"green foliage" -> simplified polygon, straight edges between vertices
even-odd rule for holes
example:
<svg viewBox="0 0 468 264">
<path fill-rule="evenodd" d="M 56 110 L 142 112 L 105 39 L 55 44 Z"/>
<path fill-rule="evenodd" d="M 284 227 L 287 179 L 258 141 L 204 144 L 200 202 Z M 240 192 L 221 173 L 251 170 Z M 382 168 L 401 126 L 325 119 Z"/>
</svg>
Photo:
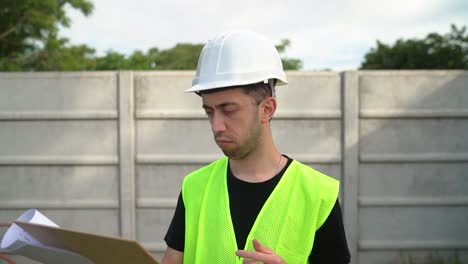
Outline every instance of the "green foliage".
<svg viewBox="0 0 468 264">
<path fill-rule="evenodd" d="M 154 69 L 153 64 L 154 66 L 154 58 L 152 58 L 150 54 L 147 55 L 142 52 L 138 50 L 134 51 L 132 55 L 128 58 L 128 69 L 137 70 L 147 70 Z"/>
<path fill-rule="evenodd" d="M 202 44 L 178 43 L 172 48 L 161 50 L 155 47 L 150 49 L 145 53 L 140 51 L 136 51 L 127 58 L 125 55 L 109 50 L 105 56 L 96 58 L 96 70 L 196 70 L 199 56 L 204 45 Z M 302 62 L 298 59 L 294 59 L 282 58 L 283 65 L 286 70 L 296 70 L 302 68 Z M 281 44 L 277 47 L 282 53 L 289 45 L 289 40 L 283 40 Z"/>
<path fill-rule="evenodd" d="M 126 60 L 125 56 L 117 52 L 110 50 L 102 57 L 96 58 L 96 70 L 124 70 L 129 68 L 127 58 Z"/>
<path fill-rule="evenodd" d="M 449 33 L 442 35 L 435 33 L 430 33 L 423 39 L 398 39 L 394 45 L 389 46 L 377 40 L 377 48 L 372 48 L 365 56 L 365 60 L 361 65 L 361 69 L 468 69 L 468 36 L 465 26 L 459 29 L 453 24 Z"/>
<path fill-rule="evenodd" d="M 198 59 L 201 51 L 203 47 L 203 44 L 198 44 L 178 43 L 174 48 L 166 50 L 159 52 L 156 56 L 156 69 L 163 70 L 195 70 L 197 67 Z"/>
<path fill-rule="evenodd" d="M 128 57 L 115 51 L 108 51 L 105 56 L 96 58 L 96 70 L 192 70 L 196 69 L 199 55 L 203 46 L 202 44 L 196 44 L 180 43 L 170 49 L 160 50 L 155 47 L 150 49 L 145 53 L 139 50 L 135 51 Z"/>
<path fill-rule="evenodd" d="M 0 3 L 0 65 L 5 65 L 4 60 L 10 61 L 13 67 L 20 64 L 24 58 L 22 56 L 27 56 L 44 46 L 49 39 L 56 37 L 59 25 L 67 27 L 70 23 L 70 19 L 66 16 L 64 8 L 67 4 L 87 15 L 92 12 L 93 6 L 91 2 L 87 0 L 2 0 Z"/>
<path fill-rule="evenodd" d="M 66 46 L 68 40 L 64 38 L 59 39 L 52 35 L 46 42 L 44 48 L 33 54 L 25 70 L 46 71 L 53 71 L 58 69 L 64 71 L 69 71 L 88 70 L 94 68 L 95 62 L 93 58 L 95 50 L 85 45 L 73 46 Z"/>
<path fill-rule="evenodd" d="M 71 21 L 65 12 L 65 6 L 69 5 L 73 8 L 78 10 L 85 15 L 89 15 L 93 11 L 93 6 L 90 0 L 1 0 L 0 5 L 0 71 L 60 71 L 103 70 L 196 70 L 199 55 L 204 44 L 177 43 L 173 48 L 161 50 L 154 47 L 145 52 L 137 50 L 128 56 L 112 50 L 107 51 L 104 56 L 96 56 L 94 49 L 86 45 L 71 45 L 68 39 L 59 37 L 58 32 L 59 26 L 69 27 Z M 298 59 L 282 58 L 283 65 L 286 70 L 296 70 L 302 68 L 302 62 Z M 290 45 L 290 40 L 283 39 L 277 47 L 279 52 L 283 54 Z"/>
<path fill-rule="evenodd" d="M 67 46 L 68 40 L 65 38 L 58 38 L 54 35 L 52 35 L 44 42 L 44 47 L 30 51 L 25 52 L 19 55 L 6 57 L 0 59 L 0 70 L 7 71 L 52 71 L 61 70 L 65 71 L 78 70 L 89 70 L 95 68 L 95 61 L 93 57 L 95 50 L 85 45 L 71 46 Z"/>
<path fill-rule="evenodd" d="M 282 58 L 282 62 L 284 70 L 298 70 L 302 69 L 302 61 L 299 59 L 286 58 Z"/>
<path fill-rule="evenodd" d="M 300 59 L 290 58 L 282 58 L 282 62 L 284 70 L 300 70 L 302 67 L 302 62 Z M 280 44 L 276 45 L 276 48 L 280 54 L 283 54 L 286 50 L 291 44 L 290 40 L 288 39 L 282 39 Z"/>
</svg>

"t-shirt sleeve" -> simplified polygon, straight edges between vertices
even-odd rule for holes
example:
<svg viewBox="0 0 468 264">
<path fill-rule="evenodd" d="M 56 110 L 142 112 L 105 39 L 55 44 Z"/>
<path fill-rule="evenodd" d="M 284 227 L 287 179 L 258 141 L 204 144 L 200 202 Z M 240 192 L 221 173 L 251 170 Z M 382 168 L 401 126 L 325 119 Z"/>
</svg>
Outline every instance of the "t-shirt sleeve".
<svg viewBox="0 0 468 264">
<path fill-rule="evenodd" d="M 166 242 L 167 246 L 171 248 L 182 252 L 184 251 L 185 229 L 185 208 L 182 197 L 180 192 L 178 199 L 176 209 L 172 220 L 164 239 Z"/>
<path fill-rule="evenodd" d="M 315 235 L 314 243 L 310 257 L 309 256 L 310 263 L 319 264 L 325 263 L 328 264 L 346 264 L 350 262 L 350 254 L 347 243 L 343 223 L 339 201 L 337 200 L 330 214 L 322 226 L 317 231 Z"/>
</svg>

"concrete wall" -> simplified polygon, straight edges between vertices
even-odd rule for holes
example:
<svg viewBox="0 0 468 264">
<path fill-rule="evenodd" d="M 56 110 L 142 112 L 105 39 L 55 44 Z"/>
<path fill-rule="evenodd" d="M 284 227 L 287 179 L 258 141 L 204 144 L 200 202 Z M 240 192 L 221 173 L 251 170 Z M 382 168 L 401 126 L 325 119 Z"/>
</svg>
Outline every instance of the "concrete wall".
<svg viewBox="0 0 468 264">
<path fill-rule="evenodd" d="M 189 172 L 206 164 L 222 155 L 214 143 L 198 96 L 182 93 L 190 85 L 194 72 L 85 72 L 81 73 L 0 73 L 0 222 L 11 222 L 27 208 L 37 208 L 61 226 L 84 231 L 136 239 L 159 257 L 165 246 L 163 238 L 172 216 L 183 177 Z M 411 257 L 421 260 L 436 256 L 468 260 L 468 71 L 365 71 L 361 72 L 288 72 L 289 86 L 277 88 L 279 109 L 271 125 L 276 143 L 282 152 L 340 180 L 342 185 L 340 196 L 348 239 L 354 263 L 400 263 Z M 20 263 L 34 263 L 17 257 Z"/>
</svg>

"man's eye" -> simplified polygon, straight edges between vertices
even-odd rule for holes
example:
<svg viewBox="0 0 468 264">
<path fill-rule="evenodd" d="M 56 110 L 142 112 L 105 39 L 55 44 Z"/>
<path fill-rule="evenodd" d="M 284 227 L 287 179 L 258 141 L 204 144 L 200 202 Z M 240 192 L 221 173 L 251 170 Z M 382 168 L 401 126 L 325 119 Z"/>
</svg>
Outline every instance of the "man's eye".
<svg viewBox="0 0 468 264">
<path fill-rule="evenodd" d="M 236 111 L 238 109 L 234 108 L 226 108 L 222 110 L 226 113 L 232 113 Z"/>
</svg>

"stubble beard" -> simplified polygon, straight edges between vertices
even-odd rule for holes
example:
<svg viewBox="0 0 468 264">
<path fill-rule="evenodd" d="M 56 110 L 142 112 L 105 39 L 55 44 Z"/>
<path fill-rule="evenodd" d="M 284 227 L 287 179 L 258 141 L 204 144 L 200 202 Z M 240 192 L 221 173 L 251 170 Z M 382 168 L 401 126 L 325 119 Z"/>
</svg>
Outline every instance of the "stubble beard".
<svg viewBox="0 0 468 264">
<path fill-rule="evenodd" d="M 221 148 L 221 149 L 226 156 L 231 159 L 235 160 L 239 160 L 244 158 L 250 154 L 258 145 L 262 134 L 262 128 L 259 122 L 258 116 L 256 115 L 255 114 L 255 119 L 253 121 L 253 125 L 248 134 L 247 140 L 238 147 L 233 149 L 225 149 Z"/>
</svg>

